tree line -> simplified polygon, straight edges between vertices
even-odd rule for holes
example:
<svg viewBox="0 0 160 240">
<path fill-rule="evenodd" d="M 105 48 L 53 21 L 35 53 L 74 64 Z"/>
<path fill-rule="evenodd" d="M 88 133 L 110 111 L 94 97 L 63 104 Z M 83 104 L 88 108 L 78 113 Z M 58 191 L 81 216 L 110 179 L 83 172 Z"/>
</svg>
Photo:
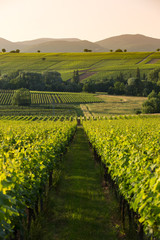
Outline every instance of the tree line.
<svg viewBox="0 0 160 240">
<path fill-rule="evenodd" d="M 142 75 L 139 68 L 137 68 L 136 73 L 134 77 L 130 75 L 127 79 L 121 71 L 116 77 L 106 78 L 102 80 L 96 81 L 91 79 L 85 82 L 84 83 L 80 82 L 80 76 L 78 70 L 74 71 L 72 78 L 67 81 L 63 81 L 60 73 L 56 71 L 46 71 L 42 73 L 31 72 L 25 71 L 20 71 L 18 70 L 14 72 L 0 76 L 0 89 L 13 89 L 13 90 L 21 88 L 26 88 L 30 90 L 45 91 L 50 91 L 79 92 L 83 91 L 92 93 L 97 92 L 107 92 L 108 94 L 115 95 L 141 96 L 148 96 L 154 89 L 155 93 L 160 93 L 160 68 L 155 69 L 149 72 L 147 75 L 145 74 Z"/>
<path fill-rule="evenodd" d="M 156 93 L 160 92 L 160 68 L 152 70 L 147 74 L 143 73 L 145 74 L 142 75 L 139 68 L 136 68 L 136 73 L 134 77 L 130 75 L 131 76 L 127 79 L 121 71 L 116 77 L 106 78 L 100 81 L 96 81 L 91 79 L 87 82 L 84 84 L 83 89 L 84 91 L 93 92 L 106 92 L 109 94 L 114 95 L 118 95 L 139 96 L 148 96 L 152 91 L 153 89 Z"/>
<path fill-rule="evenodd" d="M 55 91 L 62 92 L 60 91 L 71 92 L 81 92 L 82 90 L 82 84 L 79 83 L 79 75 L 78 71 L 74 71 L 71 81 L 63 81 L 60 73 L 56 71 L 46 71 L 42 73 L 31 72 L 25 71 L 21 71 L 17 70 L 17 71 L 7 74 L 1 76 L 0 79 L 0 89 L 8 89 L 14 90 L 22 88 L 25 88 L 30 90 L 45 91 Z"/>
</svg>

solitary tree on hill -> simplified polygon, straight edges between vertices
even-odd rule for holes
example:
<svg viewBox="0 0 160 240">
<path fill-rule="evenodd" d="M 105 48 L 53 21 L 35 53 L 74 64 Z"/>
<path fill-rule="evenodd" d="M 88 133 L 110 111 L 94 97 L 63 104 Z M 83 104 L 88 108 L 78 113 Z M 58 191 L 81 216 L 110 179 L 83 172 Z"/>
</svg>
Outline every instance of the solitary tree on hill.
<svg viewBox="0 0 160 240">
<path fill-rule="evenodd" d="M 5 47 L 4 49 L 3 47 L 2 52 L 5 53 L 6 51 Z"/>
<path fill-rule="evenodd" d="M 114 52 L 123 52 L 122 49 L 118 49 Z"/>
<path fill-rule="evenodd" d="M 84 49 L 84 52 L 92 52 L 92 50 L 88 49 Z"/>
</svg>

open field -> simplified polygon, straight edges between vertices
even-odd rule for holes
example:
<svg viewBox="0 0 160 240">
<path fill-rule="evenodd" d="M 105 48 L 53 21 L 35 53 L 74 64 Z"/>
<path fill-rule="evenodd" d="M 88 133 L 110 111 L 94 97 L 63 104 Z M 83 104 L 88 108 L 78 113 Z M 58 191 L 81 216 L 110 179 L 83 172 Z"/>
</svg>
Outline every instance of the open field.
<svg viewBox="0 0 160 240">
<path fill-rule="evenodd" d="M 133 52 L 111 53 L 105 52 L 107 53 L 18 53 L 20 54 L 12 53 L 0 53 L 0 68 L 1 74 L 8 73 L 16 70 L 31 71 L 39 72 L 48 71 L 57 71 L 61 73 L 63 81 L 69 80 L 72 76 L 74 70 L 79 70 L 81 74 L 86 74 L 86 78 L 82 78 L 83 81 L 89 78 L 96 80 L 100 80 L 106 77 L 114 76 L 121 72 L 122 72 L 129 77 L 130 72 L 133 76 L 138 66 L 142 71 L 147 73 L 150 70 L 160 66 L 160 52 Z M 95 73 L 90 76 L 90 72 Z M 156 61 L 153 59 L 158 59 Z"/>
<path fill-rule="evenodd" d="M 90 104 L 86 104 L 90 113 L 94 116 L 96 117 L 96 116 L 115 115 L 120 115 L 131 114 L 135 114 L 137 110 L 141 110 L 143 102 L 147 100 L 147 98 L 143 97 L 139 97 L 123 96 L 119 96 L 105 95 L 101 94 L 97 96 L 102 99 L 105 102 L 101 103 L 97 104 L 98 103 Z"/>
</svg>

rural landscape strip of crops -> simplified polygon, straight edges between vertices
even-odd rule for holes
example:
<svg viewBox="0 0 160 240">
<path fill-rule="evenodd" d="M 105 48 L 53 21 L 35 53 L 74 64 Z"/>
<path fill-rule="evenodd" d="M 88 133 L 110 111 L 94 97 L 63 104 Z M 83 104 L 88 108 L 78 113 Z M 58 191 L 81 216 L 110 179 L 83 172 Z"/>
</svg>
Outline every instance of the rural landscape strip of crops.
<svg viewBox="0 0 160 240">
<path fill-rule="evenodd" d="M 63 122 L 59 121 L 55 123 L 53 122 L 31 122 L 25 121 L 21 122 L 13 121 L 4 121 L 0 120 L 0 141 L 1 145 L 0 160 L 0 172 L 1 170 L 0 180 L 0 239 L 5 239 L 10 236 L 14 229 L 17 231 L 25 231 L 24 226 L 30 229 L 31 219 L 31 215 L 33 215 L 33 209 L 38 215 L 40 204 L 41 206 L 46 193 L 46 187 L 47 185 L 51 186 L 52 182 L 58 181 L 59 173 L 58 169 L 61 156 L 73 135 L 76 128 L 76 122 L 65 121 Z M 27 213 L 27 219 L 26 216 L 26 211 Z"/>
<path fill-rule="evenodd" d="M 79 70 L 81 75 L 87 72 L 92 72 L 92 80 L 97 79 L 101 80 L 105 77 L 112 76 L 121 71 L 129 76 L 129 74 L 136 70 L 137 66 L 146 72 L 150 70 L 160 66 L 160 61 L 158 61 L 160 58 L 160 52 L 126 52 L 118 53 L 114 52 L 110 53 L 108 52 L 106 53 L 17 53 L 0 53 L 0 68 L 1 74 L 12 72 L 16 70 L 31 71 L 37 72 L 50 71 L 56 71 L 60 72 L 64 81 L 71 79 L 73 75 L 73 70 Z M 90 74 L 86 74 L 86 79 L 90 78 Z"/>
<path fill-rule="evenodd" d="M 14 234 L 26 234 L 29 230 L 33 219 L 37 216 L 48 190 L 48 186 L 59 181 L 60 171 L 59 165 L 61 156 L 75 133 L 77 123 L 72 116 L 67 121 L 67 117 L 63 116 L 59 118 L 55 117 L 21 116 L 13 117 L 3 117 L 0 119 L 0 141 L 1 145 L 0 166 L 1 171 L 0 180 L 0 197 L 1 195 L 0 208 L 1 212 L 0 219 L 1 224 L 0 231 L 0 239 L 7 238 Z M 123 210 L 123 216 L 127 206 L 135 213 L 138 218 L 138 222 L 143 226 L 146 236 L 154 239 L 159 240 L 160 228 L 160 224 L 159 211 L 160 207 L 159 184 L 160 170 L 159 159 L 159 135 L 160 131 L 159 122 L 159 116 L 138 116 L 120 116 L 110 117 L 103 120 L 103 117 L 95 118 L 92 115 L 88 121 L 87 116 L 80 119 L 90 142 L 106 168 L 110 177 L 113 180 L 121 200 L 121 207 Z M 80 141 L 77 147 L 79 148 L 82 144 Z M 76 162 L 76 158 L 71 160 Z"/>
<path fill-rule="evenodd" d="M 56 104 L 60 104 L 60 103 L 64 104 L 81 103 L 87 103 L 102 102 L 104 101 L 98 98 L 93 94 L 81 93 L 72 93 L 54 92 L 45 92 L 35 91 L 31 91 L 31 104 L 38 105 Z M 0 105 L 11 105 L 12 103 L 12 99 L 14 92 L 14 90 L 0 90 Z"/>
<path fill-rule="evenodd" d="M 160 197 L 159 193 L 160 187 L 160 161 L 159 157 L 160 147 L 159 137 L 160 132 L 159 119 L 153 117 L 149 119 L 137 119 L 136 121 L 132 119 L 128 120 L 113 120 L 87 121 L 83 121 L 83 125 L 88 137 L 93 147 L 101 158 L 102 161 L 105 165 L 112 179 L 114 180 L 119 192 L 131 209 L 139 215 L 139 221 L 143 226 L 147 235 L 158 237 L 155 239 L 159 239 L 160 233 Z"/>
</svg>

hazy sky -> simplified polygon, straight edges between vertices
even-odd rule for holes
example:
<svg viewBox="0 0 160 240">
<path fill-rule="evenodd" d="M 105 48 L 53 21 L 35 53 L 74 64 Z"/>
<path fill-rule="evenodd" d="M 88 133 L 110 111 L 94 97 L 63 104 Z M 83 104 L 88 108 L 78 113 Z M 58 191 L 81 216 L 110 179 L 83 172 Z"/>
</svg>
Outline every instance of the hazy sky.
<svg viewBox="0 0 160 240">
<path fill-rule="evenodd" d="M 56 38 L 61 38 L 74 37 L 94 41 L 101 40 L 112 36 L 130 33 L 134 35 L 138 33 L 157 38 L 160 38 L 160 0 L 0 0 L 0 37 L 13 41 L 19 41 L 28 40 L 45 37 Z"/>
</svg>

